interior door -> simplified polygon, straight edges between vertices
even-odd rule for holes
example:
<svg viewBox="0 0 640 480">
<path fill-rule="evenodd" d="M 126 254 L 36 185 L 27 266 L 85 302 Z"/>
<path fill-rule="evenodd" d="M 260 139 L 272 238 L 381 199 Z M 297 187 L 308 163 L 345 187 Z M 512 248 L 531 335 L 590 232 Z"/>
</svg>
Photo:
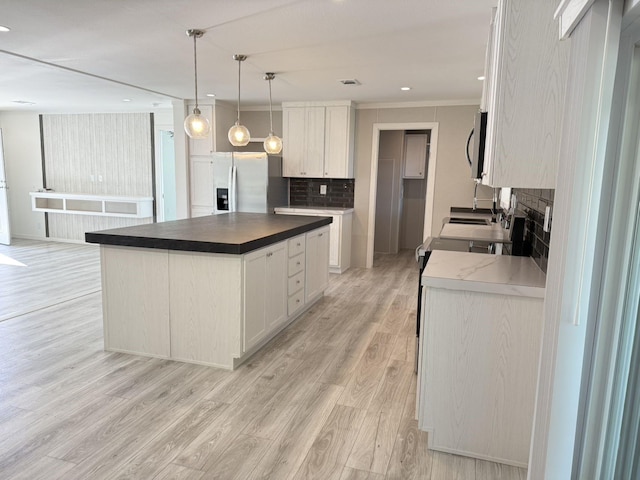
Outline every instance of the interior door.
<svg viewBox="0 0 640 480">
<path fill-rule="evenodd" d="M 4 153 L 3 146 L 2 130 L 0 128 L 0 243 L 7 245 L 9 245 L 11 240 L 9 216 L 7 185 L 5 171 Z"/>
</svg>

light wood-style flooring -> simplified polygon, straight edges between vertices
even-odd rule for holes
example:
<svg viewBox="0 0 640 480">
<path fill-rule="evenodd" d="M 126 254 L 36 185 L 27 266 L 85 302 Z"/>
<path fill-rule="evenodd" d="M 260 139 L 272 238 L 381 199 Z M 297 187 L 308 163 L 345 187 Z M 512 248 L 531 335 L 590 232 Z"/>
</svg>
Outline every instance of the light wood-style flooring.
<svg viewBox="0 0 640 480">
<path fill-rule="evenodd" d="M 4 479 L 90 480 L 111 479 L 274 479 L 371 480 L 526 479 L 526 470 L 427 450 L 427 433 L 418 430 L 415 415 L 416 378 L 413 371 L 417 266 L 411 252 L 376 257 L 374 269 L 352 269 L 341 275 L 332 275 L 324 298 L 235 372 L 206 367 L 103 351 L 99 259 L 97 246 L 16 240 L 11 247 L 0 246 L 0 477 Z"/>
</svg>

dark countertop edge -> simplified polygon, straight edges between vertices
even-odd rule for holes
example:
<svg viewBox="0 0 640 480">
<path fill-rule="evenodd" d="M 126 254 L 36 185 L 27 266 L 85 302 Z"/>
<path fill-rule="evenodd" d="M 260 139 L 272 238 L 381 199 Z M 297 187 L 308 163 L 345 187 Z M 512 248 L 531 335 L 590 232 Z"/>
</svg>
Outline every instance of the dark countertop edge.
<svg viewBox="0 0 640 480">
<path fill-rule="evenodd" d="M 196 252 L 231 254 L 244 254 L 279 242 L 333 223 L 331 217 L 318 217 L 318 220 L 312 223 L 292 228 L 288 230 L 239 244 L 222 243 L 174 239 L 146 237 L 105 234 L 97 232 L 85 232 L 85 241 L 89 243 L 97 243 L 103 245 L 122 246 Z"/>
</svg>

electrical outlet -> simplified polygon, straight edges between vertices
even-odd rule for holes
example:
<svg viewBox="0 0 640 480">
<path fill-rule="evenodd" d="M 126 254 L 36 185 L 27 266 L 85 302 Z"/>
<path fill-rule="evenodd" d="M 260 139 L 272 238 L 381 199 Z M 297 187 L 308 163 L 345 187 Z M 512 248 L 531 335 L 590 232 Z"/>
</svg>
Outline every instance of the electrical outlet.
<svg viewBox="0 0 640 480">
<path fill-rule="evenodd" d="M 103 177 L 102 175 L 98 175 L 98 181 L 101 182 L 103 181 Z"/>
<path fill-rule="evenodd" d="M 327 193 L 327 185 L 320 185 L 320 195 L 326 195 Z"/>
</svg>

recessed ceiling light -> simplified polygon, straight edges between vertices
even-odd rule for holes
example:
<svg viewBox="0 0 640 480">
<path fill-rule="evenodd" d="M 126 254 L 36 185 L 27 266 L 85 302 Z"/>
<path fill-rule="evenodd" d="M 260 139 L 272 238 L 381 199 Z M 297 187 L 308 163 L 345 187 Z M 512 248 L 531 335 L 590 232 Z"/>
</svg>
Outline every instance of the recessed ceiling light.
<svg viewBox="0 0 640 480">
<path fill-rule="evenodd" d="M 10 28 L 6 26 L 0 25 L 0 32 L 9 32 L 11 29 Z"/>
<path fill-rule="evenodd" d="M 215 94 L 211 93 L 206 94 L 207 97 L 215 97 Z"/>
<path fill-rule="evenodd" d="M 407 91 L 411 90 L 411 87 L 401 87 L 402 92 L 403 91 Z"/>
<path fill-rule="evenodd" d="M 127 98 L 125 98 L 121 101 L 126 102 L 131 102 L 131 99 Z"/>
<path fill-rule="evenodd" d="M 340 79 L 337 81 L 341 83 L 344 85 L 353 85 L 355 86 L 360 85 L 360 82 L 356 79 Z"/>
<path fill-rule="evenodd" d="M 485 80 L 485 76 L 479 76 L 476 78 L 480 81 L 481 81 Z"/>
</svg>

